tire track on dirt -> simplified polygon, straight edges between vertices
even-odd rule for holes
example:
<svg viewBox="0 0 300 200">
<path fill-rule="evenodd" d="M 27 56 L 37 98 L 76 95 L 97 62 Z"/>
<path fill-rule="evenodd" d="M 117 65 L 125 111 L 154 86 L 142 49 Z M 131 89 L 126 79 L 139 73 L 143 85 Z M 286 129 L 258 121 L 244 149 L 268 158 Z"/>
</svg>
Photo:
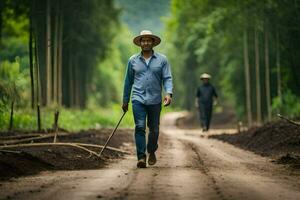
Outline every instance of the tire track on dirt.
<svg viewBox="0 0 300 200">
<path fill-rule="evenodd" d="M 192 150 L 196 157 L 195 159 L 196 161 L 197 167 L 208 179 L 211 183 L 213 187 L 212 187 L 215 192 L 220 200 L 227 200 L 224 196 L 221 189 L 218 185 L 216 180 L 212 174 L 211 174 L 209 169 L 205 164 L 204 160 L 201 157 L 199 152 L 199 148 L 198 150 L 195 144 L 187 142 L 182 140 L 179 140 L 187 147 L 185 148 L 189 148 Z"/>
<path fill-rule="evenodd" d="M 130 196 L 130 190 L 133 185 L 136 181 L 137 179 L 138 171 L 134 170 L 132 175 L 130 176 L 130 180 L 127 185 L 126 187 L 116 193 L 118 193 L 118 196 L 110 198 L 108 199 L 115 200 L 121 200 L 128 199 L 128 196 Z M 126 174 L 124 175 L 128 175 L 130 174 Z"/>
</svg>

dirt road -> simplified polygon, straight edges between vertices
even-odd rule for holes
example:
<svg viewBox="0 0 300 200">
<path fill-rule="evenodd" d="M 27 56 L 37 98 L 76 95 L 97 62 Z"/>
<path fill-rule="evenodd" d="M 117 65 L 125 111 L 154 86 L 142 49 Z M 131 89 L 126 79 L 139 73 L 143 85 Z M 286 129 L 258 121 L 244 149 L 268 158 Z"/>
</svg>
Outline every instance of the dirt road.
<svg viewBox="0 0 300 200">
<path fill-rule="evenodd" d="M 34 176 L 23 177 L 0 183 L 0 199 L 70 199 L 184 199 L 214 199 L 218 200 L 249 199 L 257 200 L 262 199 L 300 199 L 300 176 L 292 175 L 282 166 L 273 164 L 267 159 L 216 140 L 209 139 L 198 130 L 183 130 L 177 129 L 170 123 L 175 116 L 170 115 L 165 118 L 166 122 L 161 134 L 158 155 L 158 162 L 155 166 L 144 169 L 137 169 L 135 156 L 131 155 L 119 160 L 104 168 L 99 170 L 44 172 Z M 209 134 L 222 132 L 231 130 L 212 130 Z"/>
</svg>

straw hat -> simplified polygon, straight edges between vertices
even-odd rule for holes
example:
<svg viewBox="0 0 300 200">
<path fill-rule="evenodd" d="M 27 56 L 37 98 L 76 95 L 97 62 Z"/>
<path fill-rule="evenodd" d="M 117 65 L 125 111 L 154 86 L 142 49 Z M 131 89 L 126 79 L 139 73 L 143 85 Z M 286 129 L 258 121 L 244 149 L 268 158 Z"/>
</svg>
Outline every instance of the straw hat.
<svg viewBox="0 0 300 200">
<path fill-rule="evenodd" d="M 200 79 L 210 79 L 212 77 L 208 74 L 206 73 L 202 73 L 204 74 L 201 74 Z"/>
<path fill-rule="evenodd" d="M 152 32 L 148 30 L 144 30 L 139 33 L 141 34 L 137 36 L 133 39 L 133 43 L 137 45 L 137 46 L 141 46 L 140 42 L 142 37 L 148 37 L 153 38 L 154 41 L 153 46 L 158 46 L 156 45 L 160 44 L 161 40 L 158 36 L 152 34 Z"/>
</svg>

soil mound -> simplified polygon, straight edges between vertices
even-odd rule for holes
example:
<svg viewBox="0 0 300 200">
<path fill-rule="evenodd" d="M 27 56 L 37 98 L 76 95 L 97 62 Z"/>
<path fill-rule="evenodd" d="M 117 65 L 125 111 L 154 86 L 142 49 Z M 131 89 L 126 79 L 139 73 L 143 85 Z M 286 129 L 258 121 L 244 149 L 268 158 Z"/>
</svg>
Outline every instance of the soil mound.
<svg viewBox="0 0 300 200">
<path fill-rule="evenodd" d="M 8 149 L 14 152 L 6 152 L 0 151 L 0 179 L 4 179 L 26 175 L 34 174 L 44 170 L 69 170 L 92 169 L 100 168 L 113 159 L 119 158 L 125 154 L 121 152 L 110 150 L 105 150 L 101 157 L 101 158 L 91 155 L 87 152 L 81 150 L 81 149 L 69 146 L 36 146 L 32 147 L 19 147 L 12 149 Z M 83 131 L 76 133 L 72 133 L 61 136 L 58 137 L 57 142 L 85 143 L 90 144 L 103 145 L 113 129 L 102 129 L 100 130 L 93 130 Z M 129 143 L 133 142 L 132 135 L 132 130 L 128 129 L 119 129 L 112 138 L 109 144 L 109 146 L 121 149 L 127 151 L 131 151 Z M 32 132 L 14 132 L 10 133 L 4 133 L 0 134 L 0 142 L 9 137 L 18 135 L 19 139 L 26 138 L 26 135 L 34 133 Z M 53 137 L 49 138 L 45 138 L 34 142 L 37 143 L 43 143 L 48 142 L 52 143 Z M 88 149 L 99 153 L 101 149 L 94 147 L 89 147 Z"/>
<path fill-rule="evenodd" d="M 244 149 L 249 150 L 264 156 L 269 156 L 274 157 L 277 163 L 287 164 L 300 169 L 300 127 L 296 125 L 289 123 L 285 121 L 277 121 L 268 123 L 261 127 L 255 127 L 243 132 L 236 134 L 228 134 L 214 135 L 209 137 L 218 139 L 240 147 Z"/>
</svg>

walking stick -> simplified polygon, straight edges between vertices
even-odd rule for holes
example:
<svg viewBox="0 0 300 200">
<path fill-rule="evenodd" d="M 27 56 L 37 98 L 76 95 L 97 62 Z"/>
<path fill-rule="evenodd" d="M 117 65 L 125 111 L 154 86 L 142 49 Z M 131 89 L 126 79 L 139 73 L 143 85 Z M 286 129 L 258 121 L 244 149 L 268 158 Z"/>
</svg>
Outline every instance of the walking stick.
<svg viewBox="0 0 300 200">
<path fill-rule="evenodd" d="M 105 149 L 110 140 L 116 131 L 119 125 L 126 113 L 127 112 L 124 112 L 115 128 L 107 140 L 101 151 L 98 155 L 99 155 L 100 158 L 101 156 L 101 155 Z"/>
</svg>

